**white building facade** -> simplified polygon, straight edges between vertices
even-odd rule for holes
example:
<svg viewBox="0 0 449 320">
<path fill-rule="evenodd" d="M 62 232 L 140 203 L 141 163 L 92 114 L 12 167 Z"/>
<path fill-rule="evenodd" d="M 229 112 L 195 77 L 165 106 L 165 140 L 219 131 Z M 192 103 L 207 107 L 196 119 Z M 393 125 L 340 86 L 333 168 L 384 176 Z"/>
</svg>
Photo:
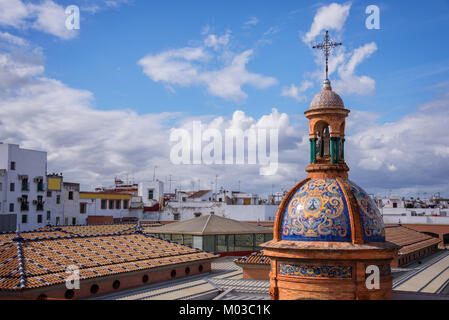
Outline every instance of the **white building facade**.
<svg viewBox="0 0 449 320">
<path fill-rule="evenodd" d="M 23 231 L 33 230 L 46 225 L 47 221 L 45 208 L 46 192 L 47 152 L 23 149 L 18 146 L 20 145 L 0 143 L 0 231 L 8 232 L 13 231 L 18 228 Z"/>
</svg>

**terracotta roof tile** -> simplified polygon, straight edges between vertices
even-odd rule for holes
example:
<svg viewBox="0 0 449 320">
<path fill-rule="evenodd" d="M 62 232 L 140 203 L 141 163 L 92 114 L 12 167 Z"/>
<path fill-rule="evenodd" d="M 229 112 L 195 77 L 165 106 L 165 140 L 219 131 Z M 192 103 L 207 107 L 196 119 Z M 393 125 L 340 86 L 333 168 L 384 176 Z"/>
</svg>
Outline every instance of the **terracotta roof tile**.
<svg viewBox="0 0 449 320">
<path fill-rule="evenodd" d="M 70 266 L 78 266 L 81 279 L 86 279 L 140 270 L 150 269 L 155 267 L 181 263 L 191 261 L 216 258 L 215 255 L 184 246 L 159 239 L 140 233 L 131 233 L 128 224 L 126 228 L 120 228 L 125 233 L 121 234 L 116 232 L 112 234 L 95 236 L 89 235 L 69 235 L 67 230 L 63 231 L 39 231 L 32 233 L 22 233 L 22 242 L 15 242 L 16 234 L 0 234 L 0 290 L 16 290 L 21 288 L 21 279 L 26 288 L 35 288 L 64 283 L 67 276 L 66 269 Z M 89 233 L 94 232 L 95 228 L 88 228 L 84 232 L 80 226 L 76 229 L 70 227 L 70 232 Z M 107 233 L 118 229 L 112 228 L 101 228 Z M 22 262 L 23 269 L 19 269 Z M 19 250 L 21 255 L 19 260 Z"/>
</svg>

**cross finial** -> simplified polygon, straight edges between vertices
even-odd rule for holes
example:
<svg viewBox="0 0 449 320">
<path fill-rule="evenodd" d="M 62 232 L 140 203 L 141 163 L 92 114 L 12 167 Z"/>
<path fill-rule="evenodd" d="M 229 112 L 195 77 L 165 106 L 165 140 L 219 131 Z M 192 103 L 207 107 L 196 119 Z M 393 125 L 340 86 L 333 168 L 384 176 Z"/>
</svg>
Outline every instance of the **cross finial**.
<svg viewBox="0 0 449 320">
<path fill-rule="evenodd" d="M 312 47 L 312 48 L 317 49 L 321 49 L 324 53 L 326 60 L 326 80 L 328 80 L 328 59 L 329 55 L 333 48 L 334 48 L 343 44 L 341 42 L 339 43 L 332 41 L 329 36 L 327 29 L 326 31 L 325 38 L 323 42 L 319 44 Z"/>
</svg>

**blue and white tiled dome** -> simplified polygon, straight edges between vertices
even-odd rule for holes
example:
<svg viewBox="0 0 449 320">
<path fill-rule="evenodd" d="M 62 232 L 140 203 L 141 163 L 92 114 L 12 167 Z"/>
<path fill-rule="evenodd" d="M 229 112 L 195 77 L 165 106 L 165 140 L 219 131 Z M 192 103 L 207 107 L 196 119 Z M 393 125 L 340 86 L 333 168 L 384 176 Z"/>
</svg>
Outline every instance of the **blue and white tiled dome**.
<svg viewBox="0 0 449 320">
<path fill-rule="evenodd" d="M 353 225 L 357 228 L 361 226 L 364 242 L 385 242 L 384 224 L 381 214 L 373 200 L 369 197 L 365 191 L 349 180 L 325 179 L 313 179 L 308 181 L 298 189 L 294 195 L 290 198 L 282 219 L 282 232 L 281 239 L 288 241 L 313 241 L 352 242 Z"/>
</svg>

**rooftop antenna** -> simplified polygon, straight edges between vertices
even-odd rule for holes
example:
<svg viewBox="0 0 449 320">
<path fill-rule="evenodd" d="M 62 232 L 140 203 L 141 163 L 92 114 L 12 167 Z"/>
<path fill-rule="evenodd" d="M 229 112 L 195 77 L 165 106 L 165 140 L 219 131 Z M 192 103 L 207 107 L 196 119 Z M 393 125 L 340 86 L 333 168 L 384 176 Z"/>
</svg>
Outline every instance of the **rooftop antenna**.
<svg viewBox="0 0 449 320">
<path fill-rule="evenodd" d="M 341 43 L 335 42 L 330 39 L 328 32 L 328 30 L 326 30 L 326 32 L 325 37 L 323 42 L 316 45 L 311 48 L 315 49 L 319 49 L 322 50 L 325 56 L 326 62 L 326 80 L 328 80 L 328 59 L 331 52 L 333 48 L 334 48 L 343 44 Z"/>
<path fill-rule="evenodd" d="M 155 181 L 156 173 L 156 168 L 158 168 L 157 164 L 156 166 L 155 164 L 154 168 L 153 181 Z"/>
</svg>

